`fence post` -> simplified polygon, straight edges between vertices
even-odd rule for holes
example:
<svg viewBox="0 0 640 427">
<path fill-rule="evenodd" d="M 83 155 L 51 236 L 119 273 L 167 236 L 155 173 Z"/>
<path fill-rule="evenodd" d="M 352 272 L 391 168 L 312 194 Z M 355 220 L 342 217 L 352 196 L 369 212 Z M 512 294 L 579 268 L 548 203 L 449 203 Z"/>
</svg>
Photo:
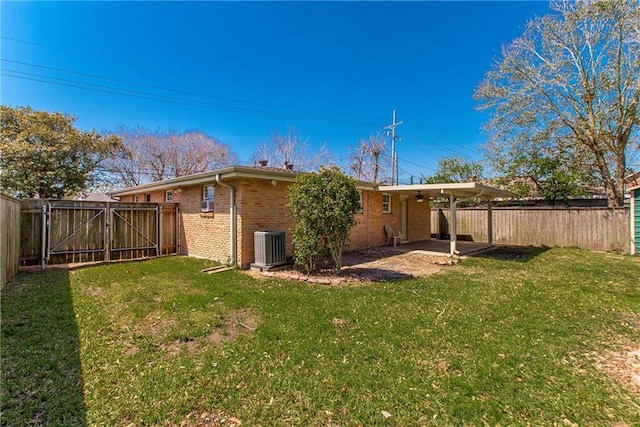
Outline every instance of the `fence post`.
<svg viewBox="0 0 640 427">
<path fill-rule="evenodd" d="M 104 217 L 103 224 L 103 237 L 104 259 L 106 262 L 110 261 L 110 236 L 111 232 L 110 223 L 110 218 L 111 204 L 107 201 L 105 209 L 103 213 Z"/>
<path fill-rule="evenodd" d="M 179 210 L 179 206 L 180 205 L 176 204 L 174 210 L 175 208 L 175 214 L 174 212 L 175 218 L 174 224 L 175 226 L 175 254 L 177 255 L 181 255 L 181 251 L 180 247 L 181 241 L 180 231 L 180 227 L 179 220 L 180 222 Z"/>
<path fill-rule="evenodd" d="M 492 201 L 488 199 L 487 204 L 487 217 L 488 225 L 487 229 L 488 237 L 488 244 L 492 247 L 494 243 L 493 230 L 493 222 Z"/>
<path fill-rule="evenodd" d="M 157 229 L 157 243 L 156 256 L 158 256 L 162 255 L 163 250 L 162 245 L 162 208 L 161 204 L 156 206 Z"/>
<path fill-rule="evenodd" d="M 40 267 L 43 272 L 46 264 L 46 254 L 47 250 L 46 246 L 48 233 L 47 232 L 47 205 L 43 203 L 42 207 L 41 226 L 41 246 Z"/>
</svg>

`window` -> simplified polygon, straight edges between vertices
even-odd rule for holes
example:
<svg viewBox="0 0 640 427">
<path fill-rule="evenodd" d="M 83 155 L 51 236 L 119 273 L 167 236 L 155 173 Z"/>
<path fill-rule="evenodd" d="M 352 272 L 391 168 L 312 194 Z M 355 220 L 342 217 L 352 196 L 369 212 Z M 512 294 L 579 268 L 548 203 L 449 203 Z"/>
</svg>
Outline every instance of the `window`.
<svg viewBox="0 0 640 427">
<path fill-rule="evenodd" d="M 382 212 L 385 213 L 391 213 L 391 198 L 390 194 L 386 193 L 382 193 Z"/>
<path fill-rule="evenodd" d="M 145 202 L 150 203 L 151 201 L 151 195 L 152 194 L 148 193 L 146 194 L 145 195 Z"/>
<path fill-rule="evenodd" d="M 358 213 L 363 213 L 363 196 L 362 191 L 358 191 L 359 195 L 359 208 L 357 212 Z"/>
<path fill-rule="evenodd" d="M 139 202 L 139 195 L 135 194 L 137 195 L 134 195 L 133 200 L 135 203 Z"/>
<path fill-rule="evenodd" d="M 212 185 L 207 185 L 203 187 L 203 201 L 212 201 L 214 200 L 215 192 L 215 187 Z"/>
<path fill-rule="evenodd" d="M 203 199 L 201 203 L 201 212 L 210 213 L 214 212 L 214 207 L 215 187 L 212 185 L 203 186 Z"/>
<path fill-rule="evenodd" d="M 170 203 L 174 202 L 173 201 L 173 191 L 171 190 L 167 190 L 165 196 L 165 202 Z"/>
</svg>

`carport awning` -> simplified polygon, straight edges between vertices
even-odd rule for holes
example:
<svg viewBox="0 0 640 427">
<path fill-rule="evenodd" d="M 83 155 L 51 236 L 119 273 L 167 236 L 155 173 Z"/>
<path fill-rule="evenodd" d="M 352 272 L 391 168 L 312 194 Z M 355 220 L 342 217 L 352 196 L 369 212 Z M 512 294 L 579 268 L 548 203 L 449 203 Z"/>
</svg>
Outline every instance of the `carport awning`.
<svg viewBox="0 0 640 427">
<path fill-rule="evenodd" d="M 457 222 L 456 205 L 463 199 L 468 198 L 479 198 L 488 200 L 487 207 L 487 227 L 488 241 L 489 245 L 493 245 L 493 222 L 492 215 L 491 200 L 498 198 L 506 198 L 515 197 L 512 193 L 487 186 L 474 182 L 468 182 L 464 183 L 450 183 L 430 184 L 379 186 L 378 189 L 383 192 L 417 197 L 419 193 L 426 198 L 444 197 L 448 197 L 450 201 L 450 255 L 453 256 L 459 253 L 456 248 L 457 238 L 456 224 Z"/>
<path fill-rule="evenodd" d="M 415 196 L 419 193 L 426 197 L 447 197 L 464 198 L 475 197 L 490 200 L 498 198 L 506 198 L 515 197 L 512 193 L 475 182 L 467 182 L 463 183 L 448 183 L 428 184 L 406 185 L 395 185 L 379 186 L 378 189 L 383 192 Z"/>
</svg>

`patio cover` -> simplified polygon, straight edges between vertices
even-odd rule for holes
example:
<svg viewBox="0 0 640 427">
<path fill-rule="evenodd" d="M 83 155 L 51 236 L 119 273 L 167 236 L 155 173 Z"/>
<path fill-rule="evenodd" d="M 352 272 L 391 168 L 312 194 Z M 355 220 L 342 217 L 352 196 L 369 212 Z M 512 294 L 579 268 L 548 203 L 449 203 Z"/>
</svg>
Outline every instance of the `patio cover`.
<svg viewBox="0 0 640 427">
<path fill-rule="evenodd" d="M 450 256 L 457 255 L 456 244 L 457 239 L 456 228 L 457 219 L 456 212 L 456 207 L 458 203 L 464 199 L 475 198 L 483 199 L 488 201 L 488 216 L 487 220 L 488 234 L 488 241 L 489 245 L 493 245 L 493 229 L 492 208 L 491 201 L 497 198 L 508 198 L 515 197 L 512 193 L 475 182 L 459 183 L 422 184 L 414 185 L 397 185 L 379 186 L 378 190 L 385 193 L 405 195 L 414 197 L 420 194 L 428 201 L 429 198 L 444 197 L 448 197 L 450 201 Z"/>
</svg>

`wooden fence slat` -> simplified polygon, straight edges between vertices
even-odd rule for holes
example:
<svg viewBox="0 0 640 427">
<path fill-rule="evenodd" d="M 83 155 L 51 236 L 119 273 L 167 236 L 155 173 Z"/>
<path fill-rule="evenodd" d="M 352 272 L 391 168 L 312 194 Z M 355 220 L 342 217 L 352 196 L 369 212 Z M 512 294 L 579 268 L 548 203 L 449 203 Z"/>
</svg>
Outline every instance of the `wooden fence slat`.
<svg viewBox="0 0 640 427">
<path fill-rule="evenodd" d="M 630 246 L 629 209 L 591 208 L 557 208 L 553 207 L 523 208 L 507 208 L 493 207 L 494 235 L 494 243 L 524 246 L 530 245 L 539 246 L 579 247 L 585 249 L 592 250 L 628 252 Z M 484 242 L 488 241 L 487 230 L 487 208 L 465 208 L 457 211 L 457 234 L 470 236 L 474 241 Z M 445 219 L 439 218 L 439 209 L 431 209 L 431 229 L 434 234 L 448 234 L 448 230 L 440 230 L 440 224 L 446 227 L 449 222 L 449 209 L 441 209 Z"/>
<path fill-rule="evenodd" d="M 11 280 L 17 272 L 19 267 L 20 251 L 20 223 L 21 219 L 20 214 L 20 201 L 12 197 L 0 193 L 0 288 L 4 288 L 7 282 Z"/>
</svg>

